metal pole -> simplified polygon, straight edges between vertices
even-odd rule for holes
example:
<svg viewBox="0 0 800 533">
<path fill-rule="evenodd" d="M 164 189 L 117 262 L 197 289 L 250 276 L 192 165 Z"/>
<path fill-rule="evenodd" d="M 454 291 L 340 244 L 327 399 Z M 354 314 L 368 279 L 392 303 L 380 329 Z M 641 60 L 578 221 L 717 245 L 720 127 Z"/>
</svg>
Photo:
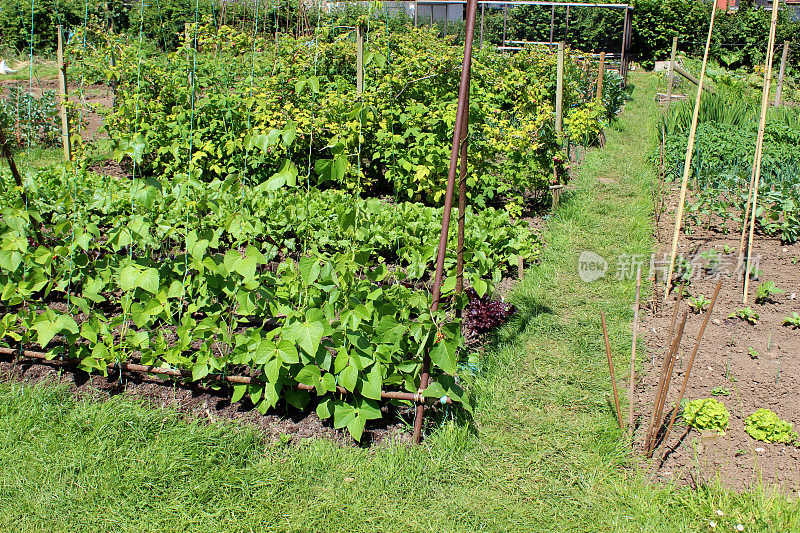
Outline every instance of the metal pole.
<svg viewBox="0 0 800 533">
<path fill-rule="evenodd" d="M 463 291 L 464 248 L 466 196 L 466 184 L 467 166 L 469 107 L 469 89 L 465 94 L 465 111 L 462 117 L 462 121 L 460 141 L 460 163 L 459 186 L 458 209 L 457 246 L 456 277 L 456 283 L 455 290 L 458 295 Z M 471 63 L 469 66 L 470 71 L 469 75 L 471 78 Z"/>
<path fill-rule="evenodd" d="M 467 111 L 467 96 L 469 92 L 470 78 L 470 67 L 472 59 L 472 47 L 477 7 L 477 0 L 467 0 L 467 12 L 464 56 L 462 67 L 458 101 L 451 153 L 441 232 L 436 263 L 436 269 L 434 279 L 431 311 L 437 311 L 439 305 L 444 266 L 452 207 L 459 153 L 459 148 L 464 120 L 464 115 Z M 430 371 L 430 355 L 427 350 L 423 355 L 422 372 L 420 379 L 420 392 L 428 386 Z M 420 443 L 424 405 L 418 405 L 414 421 L 413 440 L 415 444 Z"/>
<path fill-rule="evenodd" d="M 627 85 L 629 58 L 629 50 L 630 40 L 632 33 L 632 23 L 631 12 L 630 8 L 625 10 L 626 28 L 623 46 L 624 46 L 623 63 L 624 70 L 623 79 L 624 84 Z"/>
<path fill-rule="evenodd" d="M 418 9 L 419 5 L 418 4 L 418 0 L 415 0 L 414 5 L 414 27 L 417 28 L 418 26 Z"/>
<path fill-rule="evenodd" d="M 549 41 L 549 49 L 550 53 L 552 51 L 551 49 L 553 44 L 554 32 L 554 21 L 555 11 L 555 7 L 554 4 L 551 8 L 550 32 Z"/>
<path fill-rule="evenodd" d="M 356 27 L 357 45 L 357 62 L 356 66 L 357 70 L 357 93 L 359 94 L 363 93 L 364 72 L 363 65 L 364 31 L 360 24 Z"/>
<path fill-rule="evenodd" d="M 628 12 L 626 8 L 623 14 L 623 24 L 621 46 L 620 64 L 619 71 L 620 75 L 625 76 L 625 66 L 626 44 L 626 40 L 628 20 Z"/>
<path fill-rule="evenodd" d="M 502 44 L 504 48 L 506 45 L 506 39 L 507 17 L 507 13 L 508 11 L 507 4 L 504 4 L 504 12 L 503 27 L 503 31 Z"/>
<path fill-rule="evenodd" d="M 71 161 L 71 149 L 69 125 L 67 110 L 68 95 L 67 90 L 67 77 L 66 73 L 67 67 L 64 57 L 63 48 L 63 34 L 62 25 L 57 25 L 57 63 L 59 70 L 58 77 L 58 81 L 60 101 L 60 109 L 59 114 L 61 118 L 63 153 L 64 161 Z"/>
<path fill-rule="evenodd" d="M 566 17 L 565 28 L 564 41 L 567 41 L 568 39 L 569 23 L 570 7 L 568 4 L 566 7 Z"/>
<path fill-rule="evenodd" d="M 485 4 L 481 4 L 481 18 L 480 35 L 480 39 L 479 48 L 481 48 L 482 50 L 483 44 L 484 29 L 485 19 L 485 5 L 487 4 L 483 3 Z"/>
<path fill-rule="evenodd" d="M 668 108 L 670 104 L 672 96 L 672 92 L 674 83 L 675 65 L 675 60 L 677 49 L 678 39 L 677 35 L 673 37 L 670 59 L 668 75 L 668 80 L 666 98 L 666 104 Z"/>
<path fill-rule="evenodd" d="M 774 103 L 775 107 L 780 104 L 780 100 L 785 71 L 790 43 L 787 39 L 784 43 L 780 67 Z"/>
<path fill-rule="evenodd" d="M 562 130 L 562 116 L 563 94 L 564 59 L 564 53 L 565 45 L 563 41 L 558 43 L 557 54 L 557 74 L 555 122 L 555 130 L 560 133 Z"/>
</svg>

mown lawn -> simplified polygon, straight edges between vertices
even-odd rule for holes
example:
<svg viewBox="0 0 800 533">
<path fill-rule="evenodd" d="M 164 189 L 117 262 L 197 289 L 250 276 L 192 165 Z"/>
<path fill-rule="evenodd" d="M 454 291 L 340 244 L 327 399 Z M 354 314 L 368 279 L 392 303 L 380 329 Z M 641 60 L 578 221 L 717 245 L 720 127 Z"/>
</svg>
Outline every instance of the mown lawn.
<svg viewBox="0 0 800 533">
<path fill-rule="evenodd" d="M 548 223 L 541 265 L 531 269 L 512 297 L 521 312 L 484 357 L 485 368 L 476 381 L 476 436 L 461 422 L 446 419 L 419 448 L 403 445 L 348 449 L 323 441 L 310 441 L 299 447 L 268 443 L 256 432 L 229 425 L 185 421 L 174 414 L 119 397 L 100 403 L 77 399 L 59 387 L 0 384 L 0 529 L 13 532 L 42 531 L 438 531 L 707 531 L 709 519 L 717 521 L 717 531 L 731 531 L 740 522 L 747 531 L 800 531 L 800 506 L 762 490 L 737 496 L 712 486 L 696 490 L 648 485 L 617 426 L 605 400 L 609 386 L 598 311 L 606 311 L 618 369 L 627 362 L 634 282 L 609 279 L 586 284 L 577 277 L 577 256 L 584 249 L 604 255 L 651 253 L 651 171 L 645 160 L 657 109 L 652 99 L 656 80 L 645 74 L 632 77 L 637 89 L 623 116 L 620 131 L 609 131 L 607 148 L 590 154 L 574 185 Z"/>
</svg>

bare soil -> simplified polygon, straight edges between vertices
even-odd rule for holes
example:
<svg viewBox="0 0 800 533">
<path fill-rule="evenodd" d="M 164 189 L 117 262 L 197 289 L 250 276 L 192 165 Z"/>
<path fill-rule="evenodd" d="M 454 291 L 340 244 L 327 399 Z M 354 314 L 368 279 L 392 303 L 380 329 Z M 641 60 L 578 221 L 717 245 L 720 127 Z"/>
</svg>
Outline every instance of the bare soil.
<svg viewBox="0 0 800 533">
<path fill-rule="evenodd" d="M 729 489 L 747 490 L 762 482 L 766 485 L 776 486 L 786 493 L 798 493 L 800 489 L 800 448 L 791 445 L 771 444 L 754 440 L 744 430 L 745 418 L 760 408 L 768 408 L 800 429 L 800 330 L 782 325 L 783 319 L 800 308 L 800 244 L 784 245 L 779 239 L 756 234 L 754 241 L 753 258 L 758 257 L 759 280 L 751 280 L 748 303 L 742 304 L 743 275 L 722 275 L 722 287 L 691 372 L 685 396 L 687 400 L 712 397 L 724 403 L 730 413 L 729 427 L 724 435 L 704 434 L 687 427 L 679 415 L 668 440 L 655 451 L 652 474 L 661 481 L 695 485 L 719 479 Z M 664 282 L 659 278 L 650 299 L 642 303 L 640 332 L 652 355 L 637 386 L 636 411 L 639 416 L 636 443 L 643 450 L 646 430 L 651 414 L 677 290 L 663 302 Z M 680 234 L 678 254 L 697 257 L 695 272 L 686 288 L 678 319 L 688 307 L 689 298 L 703 295 L 710 300 L 717 282 L 714 271 L 702 268 L 709 265 L 708 260 L 695 254 L 716 250 L 722 259 L 719 271 L 735 270 L 741 229 L 729 222 L 725 231 L 717 220 L 716 226 L 709 229 L 692 226 L 690 235 Z M 695 343 L 704 315 L 690 313 L 665 409 L 668 415 L 677 400 L 685 367 Z M 659 218 L 660 254 L 669 254 L 679 186 L 667 183 L 665 211 Z M 760 283 L 771 281 L 786 292 L 774 296 L 774 302 L 755 304 L 755 295 Z M 754 325 L 729 315 L 747 304 L 760 316 Z"/>
<path fill-rule="evenodd" d="M 137 372 L 125 372 L 121 375 L 112 373 L 107 377 L 87 373 L 70 364 L 57 361 L 45 363 L 28 359 L 14 359 L 0 355 L 0 382 L 41 383 L 65 385 L 74 395 L 96 401 L 104 401 L 121 394 L 135 399 L 152 408 L 165 408 L 179 412 L 187 418 L 209 422 L 224 421 L 236 423 L 258 430 L 270 440 L 296 444 L 307 438 L 321 438 L 349 446 L 356 445 L 345 430 L 334 430 L 330 420 L 321 421 L 312 409 L 298 410 L 280 402 L 277 408 L 262 416 L 247 398 L 235 403 L 230 402 L 231 389 L 227 387 L 214 389 L 198 384 L 163 378 Z M 413 420 L 414 413 L 411 408 L 399 408 L 383 406 L 384 416 L 382 422 L 369 424 L 362 437 L 361 446 L 384 444 L 390 442 L 411 442 L 411 432 L 400 419 Z"/>
</svg>

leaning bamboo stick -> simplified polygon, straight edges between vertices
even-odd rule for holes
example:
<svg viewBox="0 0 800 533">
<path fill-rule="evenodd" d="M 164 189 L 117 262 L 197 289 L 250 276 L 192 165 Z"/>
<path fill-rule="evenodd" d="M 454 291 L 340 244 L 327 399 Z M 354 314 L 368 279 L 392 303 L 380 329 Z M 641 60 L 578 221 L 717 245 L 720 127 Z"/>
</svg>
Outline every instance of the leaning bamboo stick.
<svg viewBox="0 0 800 533">
<path fill-rule="evenodd" d="M 659 428 L 661 423 L 663 412 L 671 382 L 676 360 L 682 341 L 684 330 L 688 315 L 688 311 L 685 311 L 668 354 L 665 360 L 665 370 L 662 377 L 662 386 L 654 404 L 653 413 L 653 424 L 646 448 L 648 458 L 652 456 L 653 451 Z"/>
<path fill-rule="evenodd" d="M 716 1 L 713 4 L 707 39 L 701 69 L 700 77 L 695 102 L 686 153 L 684 169 L 679 202 L 676 216 L 668 273 L 665 286 L 665 291 L 664 300 L 666 300 L 672 287 L 672 278 L 677 251 L 678 239 L 683 222 L 684 208 L 689 176 L 690 172 L 697 126 L 703 84 L 704 80 L 710 46 L 716 11 Z"/>
<path fill-rule="evenodd" d="M 744 273 L 744 281 L 742 302 L 747 304 L 749 285 L 749 274 L 751 266 L 752 247 L 753 243 L 755 220 L 757 208 L 758 194 L 761 170 L 761 157 L 767 109 L 768 105 L 774 47 L 777 22 L 778 0 L 773 0 L 773 7 L 764 78 L 764 86 L 762 92 L 762 101 L 761 110 L 754 162 L 754 177 L 752 187 L 752 204 L 750 226 L 747 250 L 746 267 Z"/>
<path fill-rule="evenodd" d="M 615 404 L 617 420 L 620 428 L 623 428 L 623 419 L 621 413 L 619 398 L 618 393 L 613 362 L 608 337 L 605 315 L 605 313 L 601 311 L 601 320 L 608 363 L 612 384 L 613 395 Z"/>
<path fill-rule="evenodd" d="M 675 409 L 673 411 L 670 420 L 663 438 L 663 442 L 666 442 L 673 424 L 676 418 L 679 406 L 684 396 L 688 381 L 693 365 L 697 353 L 709 320 L 714 308 L 722 283 L 722 278 L 718 282 L 708 310 L 705 316 L 694 347 L 684 372 L 684 378 Z"/>
<path fill-rule="evenodd" d="M 662 367 L 659 376 L 657 391 L 653 406 L 653 410 L 646 434 L 645 446 L 645 450 L 649 451 L 652 429 L 655 422 L 655 415 L 657 407 L 660 401 L 660 397 L 663 386 L 663 381 L 666 374 L 669 363 L 669 359 L 671 352 L 670 348 L 678 311 L 681 301 L 683 293 L 684 285 L 681 284 L 676 302 L 674 308 L 666 345 L 668 347 L 664 354 L 664 358 L 662 362 Z"/>
<path fill-rule="evenodd" d="M 633 433 L 633 414 L 634 394 L 635 372 L 635 360 L 638 329 L 639 302 L 641 285 L 641 266 L 637 270 L 637 275 L 636 290 L 634 308 L 634 317 L 630 365 L 629 398 L 628 429 L 628 438 L 632 441 Z"/>
</svg>

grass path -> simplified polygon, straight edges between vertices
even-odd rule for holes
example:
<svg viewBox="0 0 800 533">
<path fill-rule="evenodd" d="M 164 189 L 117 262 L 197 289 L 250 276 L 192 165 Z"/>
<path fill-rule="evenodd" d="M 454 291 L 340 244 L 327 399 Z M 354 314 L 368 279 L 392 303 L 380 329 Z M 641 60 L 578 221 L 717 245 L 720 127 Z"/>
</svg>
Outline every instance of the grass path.
<svg viewBox="0 0 800 533">
<path fill-rule="evenodd" d="M 530 270 L 514 296 L 520 318 L 501 333 L 497 348 L 486 356 L 486 369 L 477 380 L 477 438 L 459 422 L 447 419 L 420 447 L 384 446 L 369 449 L 343 448 L 317 440 L 295 447 L 267 443 L 257 433 L 227 425 L 198 423 L 118 397 L 101 404 L 75 398 L 61 388 L 0 384 L 0 531 L 321 531 L 362 532 L 493 531 L 703 531 L 714 518 L 723 532 L 742 522 L 747 531 L 790 531 L 800 529 L 800 507 L 762 494 L 733 495 L 712 487 L 696 491 L 649 486 L 639 474 L 605 401 L 608 387 L 598 310 L 606 310 L 618 369 L 628 358 L 633 282 L 604 280 L 588 284 L 577 279 L 577 254 L 586 249 L 604 256 L 651 253 L 651 173 L 644 158 L 657 110 L 651 100 L 655 87 L 652 77 L 637 75 L 635 98 L 626 109 L 620 131 L 610 132 L 606 149 L 590 153 L 571 192 L 548 223 L 541 265 Z M 725 518 L 716 518 L 715 509 L 725 510 Z M 601 185 L 598 177 L 615 181 Z"/>
</svg>

